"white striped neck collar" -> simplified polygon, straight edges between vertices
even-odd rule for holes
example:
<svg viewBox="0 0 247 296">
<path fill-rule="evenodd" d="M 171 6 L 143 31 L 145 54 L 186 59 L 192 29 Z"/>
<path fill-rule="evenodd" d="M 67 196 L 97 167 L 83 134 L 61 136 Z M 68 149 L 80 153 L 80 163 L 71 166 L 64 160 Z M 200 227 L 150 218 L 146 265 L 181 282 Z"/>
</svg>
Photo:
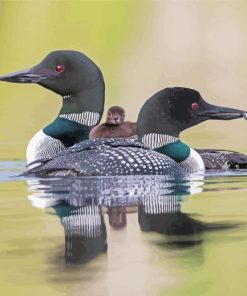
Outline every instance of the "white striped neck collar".
<svg viewBox="0 0 247 296">
<path fill-rule="evenodd" d="M 85 112 L 77 113 L 62 113 L 58 116 L 61 118 L 64 118 L 71 121 L 88 126 L 93 126 L 97 125 L 100 119 L 100 115 L 98 112 L 84 111 Z"/>
<path fill-rule="evenodd" d="M 170 135 L 164 134 L 151 133 L 147 134 L 144 134 L 141 140 L 144 145 L 152 149 L 154 149 L 179 141 L 179 138 Z"/>
</svg>

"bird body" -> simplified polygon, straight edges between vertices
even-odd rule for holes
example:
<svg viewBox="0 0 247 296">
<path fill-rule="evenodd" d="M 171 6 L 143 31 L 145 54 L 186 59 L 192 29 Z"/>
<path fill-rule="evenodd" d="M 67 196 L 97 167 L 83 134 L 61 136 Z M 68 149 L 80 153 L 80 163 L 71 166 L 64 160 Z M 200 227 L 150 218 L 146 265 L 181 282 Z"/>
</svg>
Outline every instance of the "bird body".
<svg viewBox="0 0 247 296">
<path fill-rule="evenodd" d="M 104 139 L 100 139 L 86 140 L 75 145 L 61 152 L 54 157 L 50 159 L 43 160 L 43 164 L 26 172 L 26 175 L 35 175 L 40 177 L 51 176 L 93 176 L 97 175 L 104 176 L 127 175 L 165 175 L 173 177 L 182 177 L 185 173 L 181 167 L 173 160 L 166 156 L 151 150 L 143 145 L 132 139 Z"/>
</svg>

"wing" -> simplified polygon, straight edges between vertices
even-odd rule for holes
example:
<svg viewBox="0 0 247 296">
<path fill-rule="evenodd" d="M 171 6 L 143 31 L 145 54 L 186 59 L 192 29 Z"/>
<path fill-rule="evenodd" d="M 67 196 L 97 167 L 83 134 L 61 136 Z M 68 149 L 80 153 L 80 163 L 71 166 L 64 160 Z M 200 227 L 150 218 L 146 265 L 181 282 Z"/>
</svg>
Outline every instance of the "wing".
<svg viewBox="0 0 247 296">
<path fill-rule="evenodd" d="M 205 168 L 211 170 L 209 169 L 215 170 L 213 169 L 220 170 L 229 168 L 232 169 L 243 169 L 247 168 L 247 155 L 233 151 L 229 150 L 219 149 L 197 149 L 195 150 L 199 153 L 203 160 L 205 165 Z"/>
</svg>

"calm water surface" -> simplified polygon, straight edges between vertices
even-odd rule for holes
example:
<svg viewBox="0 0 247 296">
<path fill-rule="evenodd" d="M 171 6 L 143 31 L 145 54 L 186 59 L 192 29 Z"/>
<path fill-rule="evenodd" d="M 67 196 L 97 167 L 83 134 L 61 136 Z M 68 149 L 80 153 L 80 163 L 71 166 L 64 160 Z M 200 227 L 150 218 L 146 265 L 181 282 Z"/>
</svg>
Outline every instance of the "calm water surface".
<svg viewBox="0 0 247 296">
<path fill-rule="evenodd" d="M 1 230 L 0 247 L 0 279 L 1 295 L 162 295 L 246 295 L 247 253 L 247 171 L 230 173 L 199 175 L 192 176 L 187 180 L 173 180 L 162 177 L 134 177 L 43 179 L 26 179 L 14 177 L 24 170 L 24 162 L 0 162 L 0 226 Z"/>
</svg>

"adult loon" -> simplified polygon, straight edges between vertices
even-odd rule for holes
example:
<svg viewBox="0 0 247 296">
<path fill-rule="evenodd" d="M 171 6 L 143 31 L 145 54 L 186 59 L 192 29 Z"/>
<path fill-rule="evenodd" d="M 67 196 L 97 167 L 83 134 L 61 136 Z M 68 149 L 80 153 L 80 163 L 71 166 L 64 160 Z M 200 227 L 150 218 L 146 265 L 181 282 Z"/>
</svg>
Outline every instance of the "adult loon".
<svg viewBox="0 0 247 296">
<path fill-rule="evenodd" d="M 204 121 L 209 119 L 228 120 L 244 117 L 246 112 L 241 110 L 222 107 L 212 105 L 206 102 L 196 90 L 179 87 L 162 89 L 145 102 L 139 114 L 137 122 L 137 131 L 139 142 L 144 143 L 141 144 L 131 139 L 101 139 L 87 140 L 77 144 L 59 153 L 52 158 L 44 159 L 43 164 L 26 172 L 26 175 L 47 176 L 84 175 L 167 175 L 174 177 L 180 177 L 187 173 L 197 172 L 204 169 L 204 164 L 199 154 L 184 143 L 179 138 L 180 133 L 184 130 Z"/>
<path fill-rule="evenodd" d="M 88 138 L 90 130 L 99 123 L 104 109 L 104 93 L 105 89 L 103 77 L 100 70 L 93 61 L 80 52 L 69 50 L 61 50 L 52 52 L 46 56 L 41 63 L 29 69 L 9 74 L 4 76 L 0 76 L 1 81 L 21 83 L 36 83 L 46 88 L 51 90 L 61 96 L 63 101 L 62 107 L 56 119 L 50 124 L 37 133 L 31 140 L 28 145 L 26 153 L 27 163 L 29 164 L 39 159 L 53 156 L 64 149 Z"/>
<path fill-rule="evenodd" d="M 136 135 L 136 123 L 127 121 L 125 121 L 125 111 L 122 107 L 118 106 L 113 106 L 108 109 L 107 114 L 106 122 L 99 125 L 93 128 L 90 133 L 89 136 L 90 139 L 97 138 L 109 138 L 122 137 L 120 138 L 130 137 Z"/>
</svg>

